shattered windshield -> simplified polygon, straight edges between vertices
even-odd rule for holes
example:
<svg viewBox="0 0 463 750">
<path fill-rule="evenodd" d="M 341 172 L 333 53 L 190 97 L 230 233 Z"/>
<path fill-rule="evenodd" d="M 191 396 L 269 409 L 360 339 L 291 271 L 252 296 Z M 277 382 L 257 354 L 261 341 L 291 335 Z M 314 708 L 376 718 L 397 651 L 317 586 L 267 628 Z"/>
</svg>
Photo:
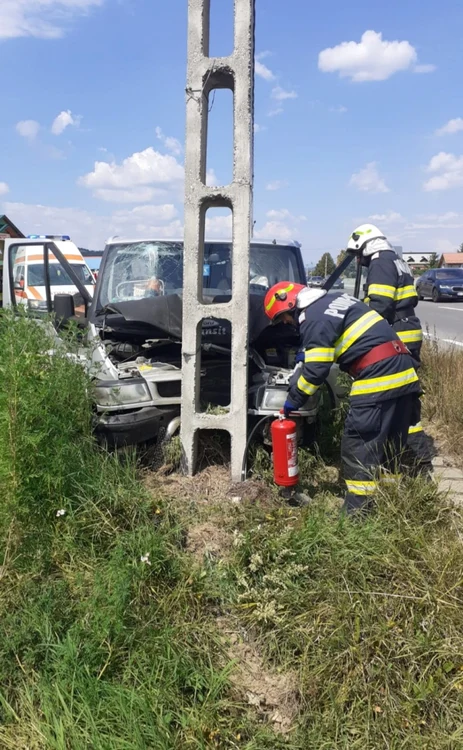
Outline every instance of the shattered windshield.
<svg viewBox="0 0 463 750">
<path fill-rule="evenodd" d="M 173 294 L 181 295 L 183 286 L 183 242 L 152 241 L 110 244 L 101 279 L 98 303 L 100 307 L 110 304 Z M 263 245 L 251 243 L 249 284 L 252 291 L 264 294 L 269 287 L 281 280 L 287 280 L 305 283 L 299 267 L 297 247 L 289 246 Z M 231 294 L 232 282 L 231 243 L 223 242 L 206 242 L 203 266 L 203 297 L 227 296 Z"/>
</svg>

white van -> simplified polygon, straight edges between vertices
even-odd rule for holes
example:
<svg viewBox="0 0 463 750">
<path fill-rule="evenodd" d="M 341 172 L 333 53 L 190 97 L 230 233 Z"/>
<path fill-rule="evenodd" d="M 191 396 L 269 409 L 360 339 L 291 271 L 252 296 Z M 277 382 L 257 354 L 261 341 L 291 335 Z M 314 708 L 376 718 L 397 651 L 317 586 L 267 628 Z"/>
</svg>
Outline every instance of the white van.
<svg viewBox="0 0 463 750">
<path fill-rule="evenodd" d="M 51 241 L 68 262 L 81 283 L 92 297 L 95 285 L 94 277 L 77 246 L 66 236 L 31 235 L 25 239 L 13 239 L 5 240 L 4 256 L 5 260 L 5 270 L 8 269 L 9 279 L 4 278 L 4 305 L 26 305 L 29 309 L 46 312 L 48 308 L 44 245 Z M 78 295 L 78 290 L 61 263 L 51 250 L 48 254 L 49 278 L 49 292 L 51 302 L 57 294 L 65 294 Z"/>
</svg>

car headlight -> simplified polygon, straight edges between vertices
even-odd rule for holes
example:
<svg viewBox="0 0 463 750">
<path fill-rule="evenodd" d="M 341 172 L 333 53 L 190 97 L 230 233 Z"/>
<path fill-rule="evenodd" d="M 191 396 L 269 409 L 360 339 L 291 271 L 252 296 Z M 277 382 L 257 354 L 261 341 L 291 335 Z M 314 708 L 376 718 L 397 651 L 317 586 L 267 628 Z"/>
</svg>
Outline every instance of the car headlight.
<svg viewBox="0 0 463 750">
<path fill-rule="evenodd" d="M 96 385 L 94 389 L 96 399 L 98 406 L 116 406 L 141 403 L 145 403 L 151 401 L 151 395 L 147 386 L 143 381 L 137 382 L 123 382 L 115 381 L 114 384 L 108 383 L 101 385 Z"/>
<path fill-rule="evenodd" d="M 47 310 L 47 301 L 45 300 L 35 300 L 28 299 L 27 301 L 27 305 L 29 309 L 37 311 L 42 311 L 46 312 Z"/>
<path fill-rule="evenodd" d="M 442 290 L 446 290 L 451 291 L 452 289 L 452 287 L 448 285 L 440 285 L 440 289 Z"/>
</svg>

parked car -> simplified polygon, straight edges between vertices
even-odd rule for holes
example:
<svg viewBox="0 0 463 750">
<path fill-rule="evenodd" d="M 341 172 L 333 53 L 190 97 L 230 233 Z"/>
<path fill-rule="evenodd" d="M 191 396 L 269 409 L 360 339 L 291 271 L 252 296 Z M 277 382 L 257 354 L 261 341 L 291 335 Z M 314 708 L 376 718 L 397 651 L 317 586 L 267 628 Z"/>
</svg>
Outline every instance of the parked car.
<svg viewBox="0 0 463 750">
<path fill-rule="evenodd" d="M 321 276 L 312 276 L 308 278 L 307 285 L 310 287 L 320 287 L 322 286 L 324 282 L 324 278 Z"/>
<path fill-rule="evenodd" d="M 338 278 L 334 283 L 331 288 L 332 290 L 344 289 L 344 282 L 342 278 Z M 329 277 L 326 277 L 323 281 L 323 283 L 325 283 Z"/>
<path fill-rule="evenodd" d="M 441 268 L 428 270 L 420 277 L 416 280 L 416 290 L 420 301 L 429 296 L 435 304 L 441 300 L 450 299 L 463 299 L 463 268 Z"/>
</svg>

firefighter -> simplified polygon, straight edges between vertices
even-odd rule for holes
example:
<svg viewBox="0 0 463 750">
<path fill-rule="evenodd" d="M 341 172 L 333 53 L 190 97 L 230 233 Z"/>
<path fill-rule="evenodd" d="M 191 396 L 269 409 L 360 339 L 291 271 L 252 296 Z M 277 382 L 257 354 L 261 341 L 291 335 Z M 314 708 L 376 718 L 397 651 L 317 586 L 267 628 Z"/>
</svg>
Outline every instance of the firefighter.
<svg viewBox="0 0 463 750">
<path fill-rule="evenodd" d="M 343 473 L 347 488 L 344 509 L 348 514 L 369 508 L 379 481 L 396 481 L 398 475 L 397 464 L 401 450 L 405 446 L 415 398 L 420 391 L 420 386 L 411 355 L 392 328 L 378 313 L 348 294 L 327 295 L 326 290 L 313 289 L 289 282 L 280 282 L 268 290 L 264 300 L 265 312 L 274 324 L 285 323 L 298 327 L 305 358 L 302 366 L 294 372 L 284 409 L 285 416 L 301 408 L 308 397 L 314 394 L 326 379 L 334 362 L 354 378 L 350 396 L 350 408 L 346 419 L 341 447 Z"/>
<path fill-rule="evenodd" d="M 366 295 L 365 302 L 389 322 L 414 358 L 416 368 L 420 368 L 423 333 L 420 321 L 415 312 L 418 301 L 412 274 L 408 265 L 397 254 L 383 233 L 373 224 L 363 224 L 352 233 L 347 249 L 361 254 L 361 262 L 367 269 L 367 278 L 365 287 Z M 429 440 L 425 434 L 421 422 L 421 403 L 418 397 L 415 402 L 413 419 L 409 431 L 408 446 L 412 454 L 413 462 L 418 473 L 432 474 L 432 456 L 428 446 Z"/>
</svg>

